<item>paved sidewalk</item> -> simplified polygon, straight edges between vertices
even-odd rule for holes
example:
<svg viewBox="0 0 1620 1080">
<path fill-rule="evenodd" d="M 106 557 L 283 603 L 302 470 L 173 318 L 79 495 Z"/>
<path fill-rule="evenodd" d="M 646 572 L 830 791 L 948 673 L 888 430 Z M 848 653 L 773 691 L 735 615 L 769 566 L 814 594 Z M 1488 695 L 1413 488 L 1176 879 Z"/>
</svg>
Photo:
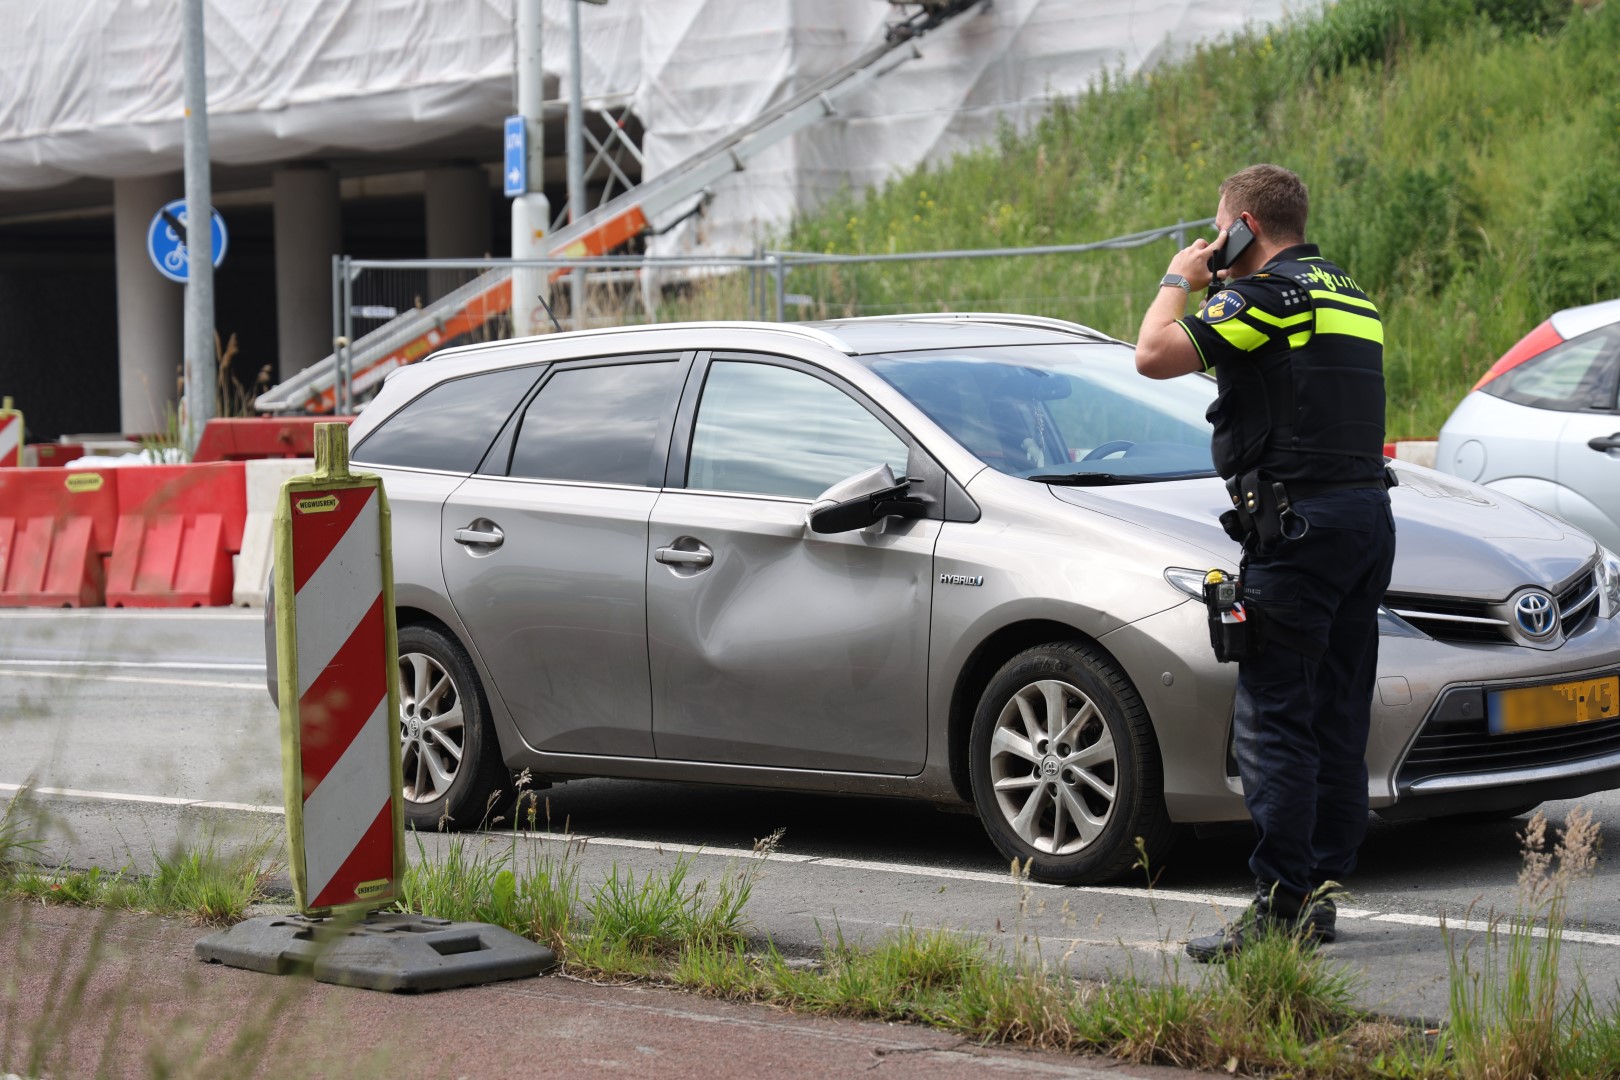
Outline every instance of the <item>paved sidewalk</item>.
<svg viewBox="0 0 1620 1080">
<path fill-rule="evenodd" d="M 192 946 L 208 932 L 170 919 L 0 902 L 0 1071 L 26 1076 L 342 1077 L 348 1080 L 511 1076 L 530 1073 L 563 1078 L 621 1073 L 676 1078 L 885 1076 L 927 1078 L 1177 1078 L 1197 1075 L 1182 1070 L 1125 1065 L 1105 1059 L 982 1046 L 927 1028 L 801 1016 L 765 1006 L 729 1004 L 678 992 L 631 986 L 604 986 L 553 976 L 416 996 L 392 995 L 228 969 L 195 961 Z"/>
</svg>

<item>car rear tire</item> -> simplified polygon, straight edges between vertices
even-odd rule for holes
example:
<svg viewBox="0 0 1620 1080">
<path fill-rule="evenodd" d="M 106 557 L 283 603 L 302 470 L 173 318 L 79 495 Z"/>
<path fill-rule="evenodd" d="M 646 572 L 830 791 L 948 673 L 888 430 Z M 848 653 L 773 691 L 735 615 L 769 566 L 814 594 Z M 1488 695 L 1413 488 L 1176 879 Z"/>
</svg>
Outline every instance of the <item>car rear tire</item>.
<svg viewBox="0 0 1620 1080">
<path fill-rule="evenodd" d="M 1138 863 L 1137 841 L 1140 837 L 1151 869 L 1172 844 L 1174 833 L 1163 802 L 1161 760 L 1147 711 L 1127 678 L 1098 647 L 1078 642 L 1058 642 L 1027 649 L 1008 661 L 991 680 L 980 699 L 970 734 L 970 778 L 975 803 L 989 836 L 1004 856 L 1028 864 L 1033 879 L 1056 884 L 1094 884 L 1119 878 Z"/>
<path fill-rule="evenodd" d="M 464 648 L 449 634 L 433 626 L 417 624 L 399 628 L 399 723 L 406 825 L 422 831 L 475 827 L 483 823 L 492 797 L 511 780 L 489 720 L 489 710 L 475 670 Z"/>
</svg>

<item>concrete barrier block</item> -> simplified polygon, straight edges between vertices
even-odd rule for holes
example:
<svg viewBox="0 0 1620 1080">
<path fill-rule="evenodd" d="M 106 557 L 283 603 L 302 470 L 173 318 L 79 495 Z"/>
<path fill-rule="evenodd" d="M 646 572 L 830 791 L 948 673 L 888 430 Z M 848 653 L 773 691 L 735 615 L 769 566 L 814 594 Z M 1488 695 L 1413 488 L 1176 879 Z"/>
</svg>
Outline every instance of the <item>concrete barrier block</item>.
<svg viewBox="0 0 1620 1080">
<path fill-rule="evenodd" d="M 1400 460 L 1432 469 L 1436 464 L 1437 440 L 1404 440 L 1395 443 L 1395 457 Z"/>
<path fill-rule="evenodd" d="M 294 476 L 308 474 L 314 471 L 314 458 L 252 460 L 245 462 L 247 513 L 240 553 L 236 561 L 232 603 L 237 606 L 261 607 L 272 555 L 272 524 L 276 499 L 284 482 Z"/>
</svg>

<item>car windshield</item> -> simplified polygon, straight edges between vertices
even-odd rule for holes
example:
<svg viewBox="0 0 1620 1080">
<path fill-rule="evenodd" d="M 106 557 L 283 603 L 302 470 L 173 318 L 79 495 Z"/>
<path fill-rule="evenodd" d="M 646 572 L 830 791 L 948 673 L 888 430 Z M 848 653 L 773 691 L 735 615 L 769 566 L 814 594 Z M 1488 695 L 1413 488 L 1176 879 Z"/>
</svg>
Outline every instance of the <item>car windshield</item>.
<svg viewBox="0 0 1620 1080">
<path fill-rule="evenodd" d="M 1215 395 L 1214 380 L 1201 375 L 1158 382 L 1137 374 L 1129 349 L 1103 345 L 1042 345 L 890 354 L 865 358 L 870 367 L 978 458 L 997 471 L 1042 482 L 1080 485 L 1134 483 L 1214 475 L 1210 446 L 1211 428 L 1204 414 Z"/>
</svg>

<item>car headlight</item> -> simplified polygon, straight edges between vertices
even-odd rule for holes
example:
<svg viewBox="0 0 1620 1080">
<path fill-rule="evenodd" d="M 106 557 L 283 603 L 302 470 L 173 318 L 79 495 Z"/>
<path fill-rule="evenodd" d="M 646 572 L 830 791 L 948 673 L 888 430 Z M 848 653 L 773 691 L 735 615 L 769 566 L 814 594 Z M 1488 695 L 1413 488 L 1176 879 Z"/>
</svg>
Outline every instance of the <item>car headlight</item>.
<svg viewBox="0 0 1620 1080">
<path fill-rule="evenodd" d="M 1173 567 L 1164 570 L 1164 578 L 1172 587 L 1194 599 L 1203 600 L 1203 583 L 1207 571 Z M 1377 610 L 1378 633 L 1383 636 L 1426 638 L 1426 634 L 1398 616 L 1381 603 Z M 1620 564 L 1613 565 L 1607 588 L 1614 590 L 1615 599 L 1613 603 L 1620 604 Z M 1612 607 L 1607 611 L 1611 616 L 1614 612 Z"/>
<path fill-rule="evenodd" d="M 1599 590 L 1599 615 L 1604 618 L 1612 618 L 1620 613 L 1620 556 L 1600 545 L 1598 552 L 1597 574 Z"/>
<path fill-rule="evenodd" d="M 1203 590 L 1204 578 L 1209 571 L 1172 567 L 1164 570 L 1164 578 L 1174 588 L 1190 597 L 1202 601 L 1204 597 Z"/>
</svg>

